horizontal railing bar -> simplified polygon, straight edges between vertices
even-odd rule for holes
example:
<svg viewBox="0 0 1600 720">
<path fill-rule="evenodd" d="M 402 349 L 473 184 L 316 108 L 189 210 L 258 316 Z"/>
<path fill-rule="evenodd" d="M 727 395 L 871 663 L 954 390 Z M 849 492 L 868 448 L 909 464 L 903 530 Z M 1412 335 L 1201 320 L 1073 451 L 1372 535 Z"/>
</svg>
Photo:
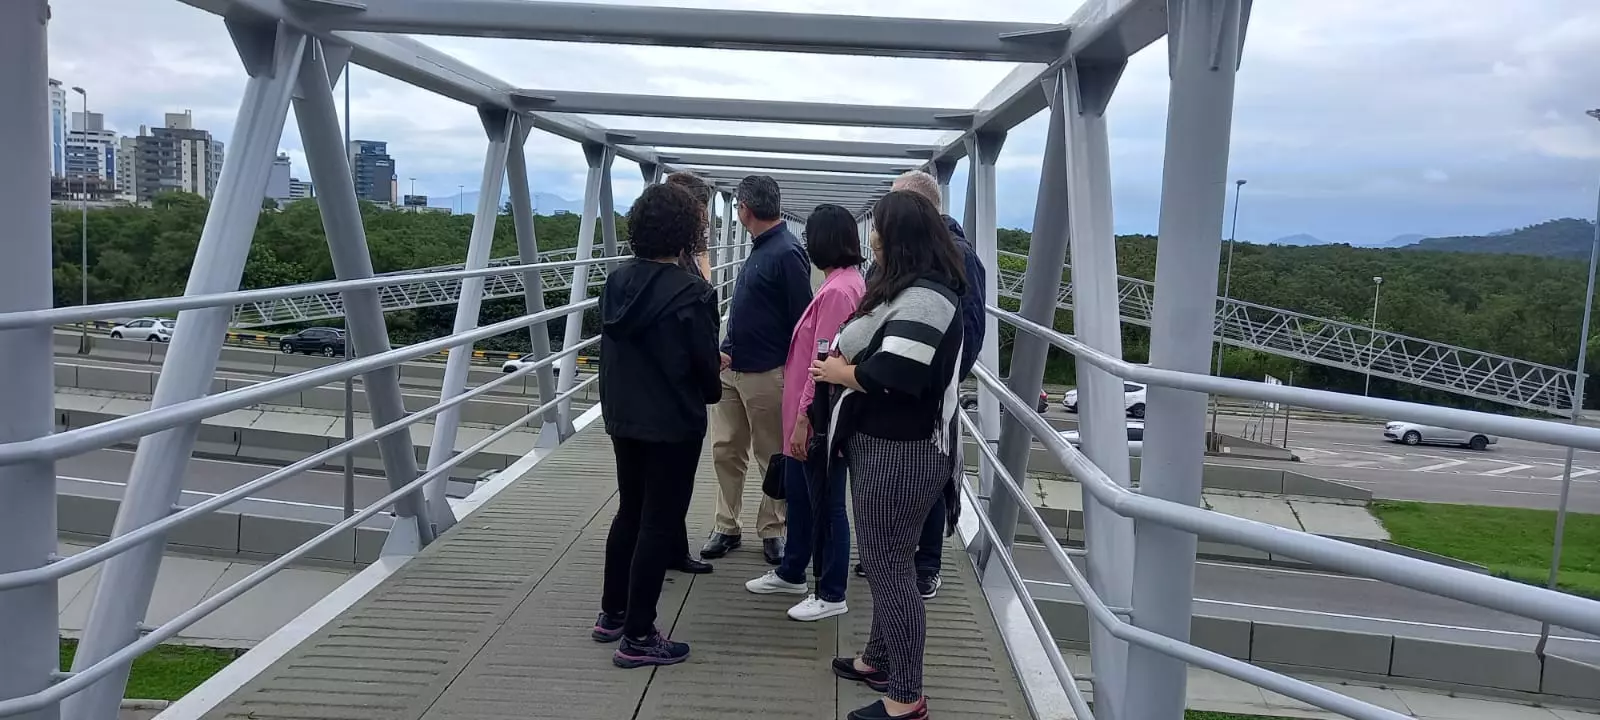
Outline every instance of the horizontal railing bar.
<svg viewBox="0 0 1600 720">
<path fill-rule="evenodd" d="M 598 299 L 590 299 L 507 320 L 468 331 L 368 356 L 352 358 L 339 363 L 131 415 L 76 429 L 19 442 L 0 444 L 0 465 L 40 459 L 56 459 L 110 446 L 117 443 L 263 402 L 289 391 L 318 386 L 425 356 L 471 341 L 475 341 L 511 332 L 597 306 Z"/>
<path fill-rule="evenodd" d="M 427 483 L 435 480 L 464 460 L 464 456 L 457 456 L 413 480 L 324 531 L 156 628 L 151 628 L 147 634 L 100 661 L 75 672 L 73 676 L 42 691 L 0 702 L 0 717 L 36 710 L 74 694 L 118 668 L 132 663 L 135 659 L 259 584 L 333 537 L 369 519 Z M 520 420 L 507 426 L 510 430 L 547 411 L 599 378 L 596 374 L 527 414 Z M 472 447 L 480 449 L 499 437 L 492 435 Z"/>
<path fill-rule="evenodd" d="M 271 288 L 97 304 L 5 313 L 0 313 L 0 330 L 53 325 L 117 316 L 137 315 L 225 306 L 311 296 L 347 291 L 404 285 L 416 282 L 471 278 L 622 261 L 632 256 L 613 256 L 520 265 L 393 275 L 379 275 L 367 278 L 329 281 Z"/>
<path fill-rule="evenodd" d="M 1021 422 L 1091 495 L 1119 515 L 1150 521 L 1206 537 L 1292 557 L 1326 567 L 1453 599 L 1600 635 L 1600 602 L 1340 541 L 1212 512 L 1192 506 L 1147 497 L 1115 484 L 1077 449 L 1063 439 L 1027 405 L 1002 396 L 1008 411 L 1027 410 L 1012 417 Z M 1149 384 L 1166 385 L 1169 378 L 1201 378 L 1174 371 L 1145 371 Z M 987 369 L 978 365 L 973 372 L 991 390 L 1005 386 Z M 1102 356 L 1091 363 L 1116 375 L 1124 363 Z M 1250 383 L 1214 379 L 1205 385 L 1228 387 Z M 1393 401 L 1374 401 L 1396 406 L 1409 405 Z M 1205 387 L 1180 388 L 1205 392 Z"/>
<path fill-rule="evenodd" d="M 1316 685 L 1266 670 L 1242 661 L 1198 648 L 1185 642 L 1139 628 L 1118 618 L 1118 609 L 1105 604 L 1067 554 L 1043 518 L 1029 500 L 1027 494 L 1001 462 L 998 453 L 986 443 L 980 443 L 979 448 L 993 468 L 994 476 L 1012 497 L 1041 539 L 1041 544 L 1063 573 L 1093 619 L 1115 636 L 1199 666 L 1359 720 L 1406 720 L 1404 716 Z M 1009 412 L 1025 411 L 1042 421 L 1032 407 L 1025 407 L 1008 388 L 990 386 Z M 958 413 L 969 432 L 978 432 L 978 427 L 966 413 Z M 975 368 L 981 382 L 998 381 L 987 369 Z M 997 543 L 992 549 L 1009 563 L 1011 550 Z M 988 517 L 978 513 L 986 523 Z"/>
<path fill-rule="evenodd" d="M 1129 363 L 1093 349 L 1074 338 L 994 306 L 987 306 L 987 311 L 998 318 L 1033 334 L 1087 362 L 1114 375 L 1146 384 L 1218 395 L 1286 404 L 1300 407 L 1395 419 L 1596 451 L 1600 451 L 1600 429 L 1536 419 L 1514 417 L 1469 410 L 1450 408 L 1285 385 L 1268 385 L 1264 383 L 1162 369 Z"/>
<path fill-rule="evenodd" d="M 176 526 L 250 497 L 254 493 L 271 487 L 346 453 L 351 449 L 384 437 L 505 384 L 521 378 L 598 342 L 598 336 L 528 364 L 460 394 L 409 414 L 391 423 L 375 428 L 301 460 L 219 494 L 91 548 L 41 567 L 0 574 L 0 591 L 56 580 L 120 554 L 152 540 Z"/>
</svg>

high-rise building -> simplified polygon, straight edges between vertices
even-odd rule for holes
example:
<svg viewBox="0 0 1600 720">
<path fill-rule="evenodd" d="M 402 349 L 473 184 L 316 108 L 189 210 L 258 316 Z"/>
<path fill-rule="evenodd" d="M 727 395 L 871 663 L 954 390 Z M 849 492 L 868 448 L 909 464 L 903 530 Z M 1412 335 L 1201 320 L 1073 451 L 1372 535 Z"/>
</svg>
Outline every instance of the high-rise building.
<svg viewBox="0 0 1600 720">
<path fill-rule="evenodd" d="M 289 182 L 289 200 L 296 200 L 308 199 L 315 196 L 313 184 L 309 181 L 300 180 L 292 177 Z"/>
<path fill-rule="evenodd" d="M 373 202 L 392 204 L 395 200 L 394 192 L 396 176 L 393 158 L 387 153 L 387 143 L 380 141 L 354 140 L 349 143 L 350 162 L 357 198 Z"/>
<path fill-rule="evenodd" d="M 138 136 L 133 137 L 119 137 L 116 157 L 118 170 L 115 186 L 117 199 L 126 202 L 135 202 L 139 201 L 137 164 L 138 150 Z M 139 134 L 144 135 L 148 133 L 147 128 L 141 126 Z"/>
<path fill-rule="evenodd" d="M 70 179 L 80 179 L 86 177 L 99 178 L 102 186 L 114 193 L 120 176 L 118 159 L 119 139 L 115 132 L 105 129 L 103 115 L 96 113 L 73 112 L 71 129 L 67 134 L 64 176 Z"/>
<path fill-rule="evenodd" d="M 67 112 L 67 93 L 61 82 L 52 78 L 48 80 L 50 107 L 50 117 L 49 122 L 52 165 L 52 176 L 64 178 L 66 170 Z"/>
<path fill-rule="evenodd" d="M 183 191 L 209 198 L 214 194 L 223 161 L 223 144 L 213 139 L 208 131 L 193 128 L 192 113 L 186 111 L 182 113 L 166 113 L 166 127 L 150 129 L 147 134 L 143 127 L 136 143 L 136 194 L 139 201 L 146 201 L 163 192 Z"/>
<path fill-rule="evenodd" d="M 270 171 L 265 197 L 273 200 L 280 206 L 287 203 L 291 198 L 291 159 L 287 154 L 280 152 L 274 161 Z"/>
</svg>

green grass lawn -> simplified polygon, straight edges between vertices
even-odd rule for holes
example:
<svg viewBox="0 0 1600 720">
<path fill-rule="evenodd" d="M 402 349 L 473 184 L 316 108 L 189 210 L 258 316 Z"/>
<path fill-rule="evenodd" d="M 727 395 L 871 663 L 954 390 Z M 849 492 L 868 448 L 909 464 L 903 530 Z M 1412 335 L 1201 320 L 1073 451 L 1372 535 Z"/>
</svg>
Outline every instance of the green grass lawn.
<svg viewBox="0 0 1600 720">
<path fill-rule="evenodd" d="M 1372 503 L 1372 510 L 1391 535 L 1392 542 L 1485 566 L 1498 576 L 1543 586 L 1547 579 L 1554 533 L 1555 511 L 1430 503 L 1387 501 Z M 1600 599 L 1600 515 L 1568 513 L 1558 586 L 1564 591 Z"/>
<path fill-rule="evenodd" d="M 163 645 L 135 660 L 125 694 L 128 698 L 152 700 L 177 700 L 229 664 L 244 651 L 237 650 L 171 645 Z M 62 639 L 60 653 L 62 670 L 69 669 L 78 643 L 71 639 Z"/>
</svg>

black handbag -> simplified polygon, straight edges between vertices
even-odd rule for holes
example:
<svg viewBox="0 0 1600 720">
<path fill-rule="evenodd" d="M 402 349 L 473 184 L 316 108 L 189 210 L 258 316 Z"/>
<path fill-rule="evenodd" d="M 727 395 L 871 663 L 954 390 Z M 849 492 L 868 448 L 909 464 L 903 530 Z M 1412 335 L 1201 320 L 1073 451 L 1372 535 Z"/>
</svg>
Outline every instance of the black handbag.
<svg viewBox="0 0 1600 720">
<path fill-rule="evenodd" d="M 763 493 L 767 496 L 777 500 L 786 500 L 784 477 L 785 456 L 781 453 L 772 455 L 767 464 L 763 480 Z"/>
</svg>

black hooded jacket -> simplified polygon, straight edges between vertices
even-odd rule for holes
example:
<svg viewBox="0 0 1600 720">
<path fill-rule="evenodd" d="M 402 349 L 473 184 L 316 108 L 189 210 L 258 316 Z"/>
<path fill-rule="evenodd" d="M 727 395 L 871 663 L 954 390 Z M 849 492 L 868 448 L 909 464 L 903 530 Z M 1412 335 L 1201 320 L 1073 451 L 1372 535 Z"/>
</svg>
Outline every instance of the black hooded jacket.
<svg viewBox="0 0 1600 720">
<path fill-rule="evenodd" d="M 705 280 L 675 264 L 631 258 L 609 273 L 598 302 L 603 326 L 598 387 L 608 434 L 650 442 L 684 442 L 703 438 L 707 429 L 707 405 L 721 400 L 720 362 L 718 346 L 719 325 L 715 293 Z"/>
</svg>

